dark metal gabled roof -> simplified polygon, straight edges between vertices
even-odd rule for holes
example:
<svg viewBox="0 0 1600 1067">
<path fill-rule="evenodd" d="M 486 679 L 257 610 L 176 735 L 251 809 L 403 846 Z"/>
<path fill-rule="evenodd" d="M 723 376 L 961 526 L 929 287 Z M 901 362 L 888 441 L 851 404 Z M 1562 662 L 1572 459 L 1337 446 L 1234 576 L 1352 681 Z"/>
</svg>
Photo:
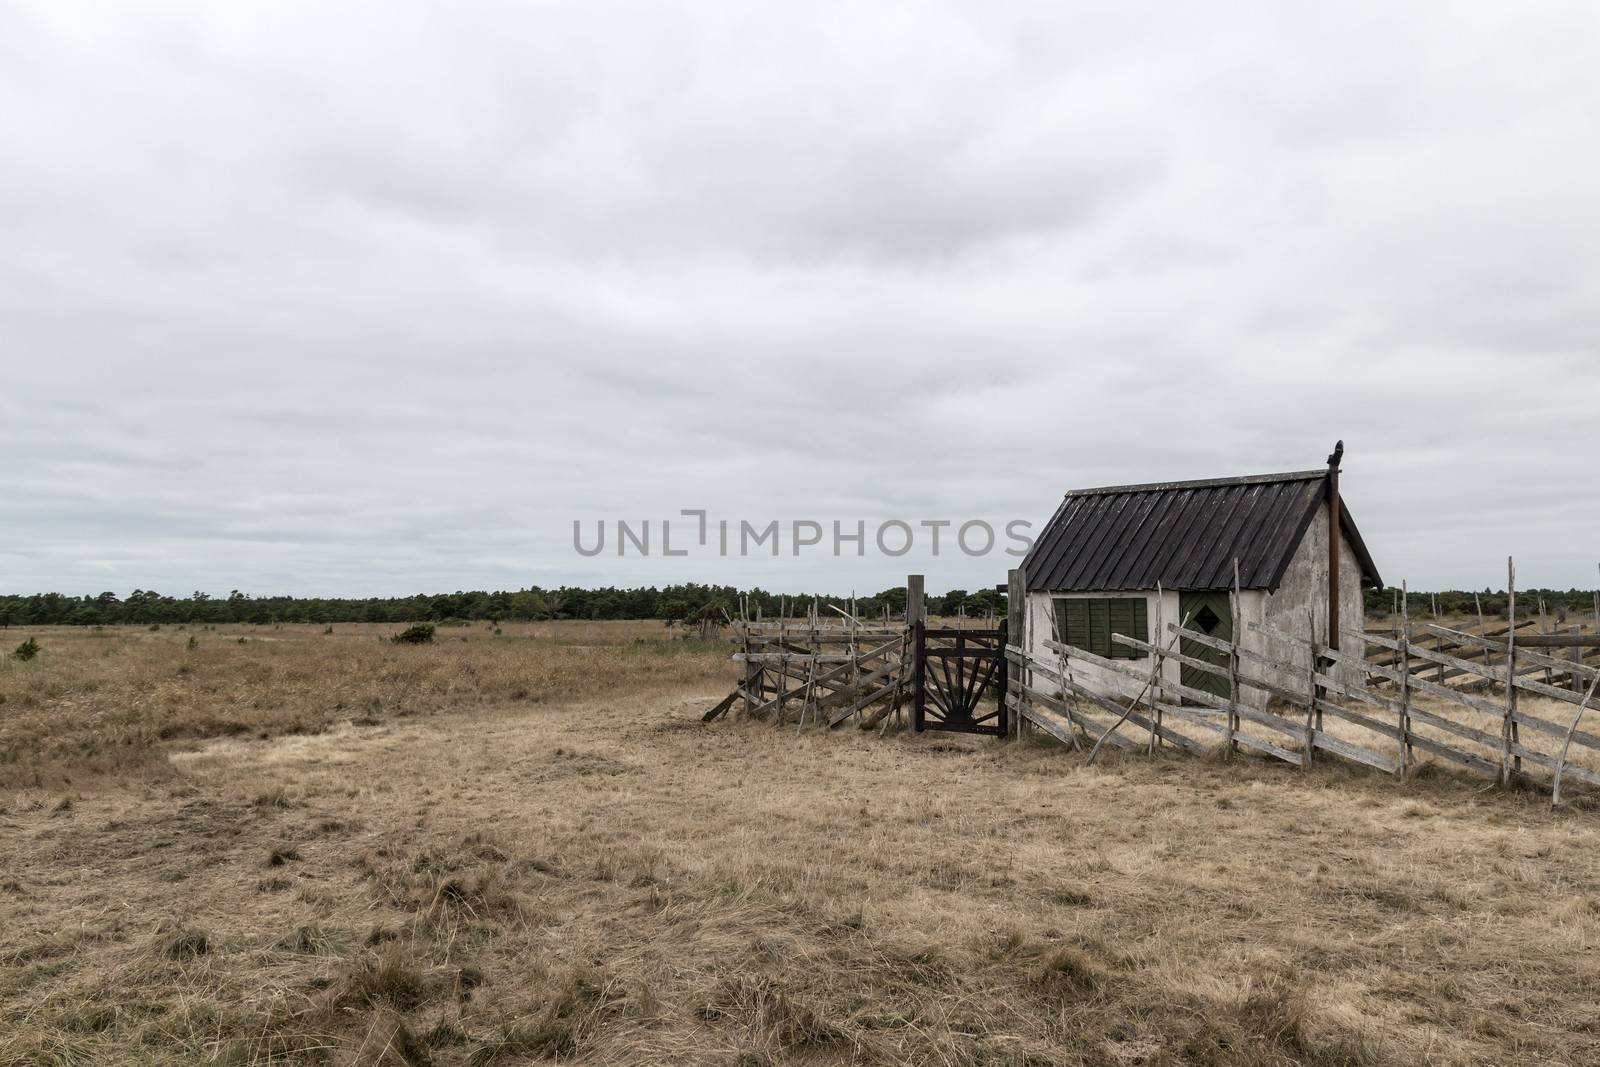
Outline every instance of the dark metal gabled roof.
<svg viewBox="0 0 1600 1067">
<path fill-rule="evenodd" d="M 1023 563 L 1028 590 L 1056 591 L 1151 590 L 1157 587 L 1182 590 L 1229 589 L 1233 583 L 1233 562 L 1237 558 L 1242 588 L 1276 590 L 1327 491 L 1327 469 L 1236 478 L 1109 487 L 1069 492 Z M 1381 580 L 1349 513 L 1341 501 L 1341 527 L 1361 566 L 1364 585 L 1381 586 Z"/>
</svg>

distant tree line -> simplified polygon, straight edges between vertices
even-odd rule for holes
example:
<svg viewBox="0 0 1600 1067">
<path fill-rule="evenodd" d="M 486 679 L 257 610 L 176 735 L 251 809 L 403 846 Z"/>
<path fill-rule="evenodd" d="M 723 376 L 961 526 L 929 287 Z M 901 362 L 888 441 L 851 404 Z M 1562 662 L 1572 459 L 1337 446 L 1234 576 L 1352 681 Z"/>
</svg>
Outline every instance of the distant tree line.
<svg viewBox="0 0 1600 1067">
<path fill-rule="evenodd" d="M 847 605 L 848 598 L 833 594 L 781 594 L 759 589 L 686 583 L 662 587 L 530 588 L 513 591 L 470 591 L 401 597 L 335 598 L 248 595 L 237 591 L 218 598 L 199 591 L 177 598 L 151 590 L 136 590 L 124 597 L 108 591 L 92 597 L 58 594 L 0 595 L 0 626 L 52 625 L 337 623 L 342 622 L 397 623 L 458 620 L 535 621 L 562 619 L 610 620 L 653 619 L 687 623 L 736 616 L 742 596 L 765 616 L 776 616 L 783 606 L 790 615 L 803 615 L 815 598 L 825 615 L 834 616 L 827 604 Z M 1006 595 L 990 588 L 972 592 L 960 589 L 927 597 L 930 615 L 1004 616 Z M 1519 613 L 1533 614 L 1541 597 L 1550 615 L 1591 616 L 1594 592 L 1588 590 L 1532 589 L 1518 592 Z M 1408 606 L 1414 616 L 1428 615 L 1436 598 L 1441 614 L 1471 614 L 1477 610 L 1471 591 L 1449 590 L 1435 593 L 1411 591 Z M 855 599 L 857 616 L 872 617 L 905 612 L 905 588 L 897 587 Z M 1398 589 L 1367 590 L 1364 605 L 1369 614 L 1388 615 L 1398 596 Z M 1504 617 L 1508 605 L 1505 592 L 1485 589 L 1476 595 L 1486 615 Z"/>
<path fill-rule="evenodd" d="M 1436 602 L 1440 614 L 1473 615 L 1480 607 L 1486 617 L 1502 618 L 1507 614 L 1509 597 L 1506 592 L 1486 589 L 1479 592 L 1456 590 L 1429 592 L 1411 590 L 1407 598 L 1407 608 L 1412 617 L 1424 617 L 1431 613 Z M 1519 618 L 1535 616 L 1541 598 L 1548 616 L 1568 615 L 1593 621 L 1594 590 L 1518 589 L 1517 596 Z M 1399 603 L 1400 589 L 1392 587 L 1366 590 L 1365 609 L 1371 615 L 1389 615 Z"/>
<path fill-rule="evenodd" d="M 805 614 L 813 600 L 813 594 L 782 595 L 764 590 L 688 583 L 668 586 L 631 588 L 532 587 L 515 591 L 472 591 L 402 597 L 336 598 L 249 595 L 235 591 L 221 598 L 198 591 L 180 598 L 149 590 L 136 590 L 124 597 L 108 591 L 93 597 L 56 594 L 0 595 L 0 625 L 245 624 L 366 622 L 371 623 L 407 623 L 416 621 L 585 619 L 590 620 L 657 619 L 685 623 L 736 616 L 743 596 L 752 610 L 772 617 L 784 606 L 791 615 Z M 1005 613 L 1005 596 L 993 590 L 954 590 L 942 596 L 928 596 L 928 609 L 932 614 L 980 616 Z M 903 587 L 855 599 L 857 616 L 881 617 L 886 607 L 892 613 L 904 613 L 906 595 Z M 848 606 L 848 596 L 814 594 L 825 615 L 837 617 L 826 605 Z"/>
</svg>

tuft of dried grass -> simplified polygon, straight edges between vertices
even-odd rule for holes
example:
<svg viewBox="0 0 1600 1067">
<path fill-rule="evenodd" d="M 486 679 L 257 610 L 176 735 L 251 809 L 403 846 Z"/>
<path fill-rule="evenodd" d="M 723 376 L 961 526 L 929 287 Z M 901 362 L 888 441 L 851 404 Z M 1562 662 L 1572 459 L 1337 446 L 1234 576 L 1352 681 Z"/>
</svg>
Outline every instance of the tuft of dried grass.
<svg viewBox="0 0 1600 1067">
<path fill-rule="evenodd" d="M 184 925 L 173 925 L 159 931 L 151 946 L 155 954 L 166 959 L 185 960 L 205 955 L 211 951 L 212 945 L 209 935 L 201 929 Z"/>
</svg>

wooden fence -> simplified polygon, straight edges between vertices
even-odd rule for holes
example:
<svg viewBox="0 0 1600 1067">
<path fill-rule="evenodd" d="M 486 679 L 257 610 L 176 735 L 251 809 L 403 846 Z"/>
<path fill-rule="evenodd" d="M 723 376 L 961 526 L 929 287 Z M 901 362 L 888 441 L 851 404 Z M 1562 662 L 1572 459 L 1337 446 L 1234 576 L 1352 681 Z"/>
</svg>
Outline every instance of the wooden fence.
<svg viewBox="0 0 1600 1067">
<path fill-rule="evenodd" d="M 1171 621 L 1145 641 L 1117 633 L 1111 639 L 1141 658 L 1111 659 L 1052 639 L 1028 640 L 1024 588 L 1018 571 L 1011 574 L 1007 696 L 1018 735 L 1035 728 L 1094 758 L 1102 747 L 1151 753 L 1168 747 L 1196 754 L 1246 752 L 1302 768 L 1331 757 L 1403 777 L 1432 758 L 1506 784 L 1515 780 L 1547 789 L 1558 803 L 1563 781 L 1600 786 L 1600 727 L 1580 728 L 1600 686 L 1600 628 L 1553 627 L 1538 619 L 1519 620 L 1513 569 L 1509 582 L 1509 620 L 1445 626 L 1438 620 L 1413 624 L 1403 608 L 1389 627 L 1345 630 L 1340 636 L 1363 653 L 1344 652 L 1256 623 L 1244 627 L 1235 598 L 1232 638 L 1224 640 Z M 922 669 L 911 635 L 923 617 L 921 577 L 909 579 L 907 617 L 863 622 L 843 606 L 813 607 L 803 618 L 764 620 L 745 611 L 732 623 L 742 681 L 703 717 L 707 723 L 731 712 L 780 725 L 836 727 L 855 717 L 863 729 L 899 721 Z M 1177 681 L 1169 663 L 1221 678 L 1224 696 Z M 1215 661 L 1183 652 L 1184 646 L 1216 652 Z M 1266 640 L 1243 642 L 1247 630 Z"/>
<path fill-rule="evenodd" d="M 903 621 L 863 622 L 845 608 L 829 606 L 840 618 L 831 621 L 820 618 L 821 605 L 814 605 L 804 618 L 764 620 L 743 610 L 732 625 L 738 650 L 732 658 L 743 666 L 741 684 L 702 717 L 712 722 L 737 705 L 744 716 L 782 725 L 793 718 L 800 729 L 808 723 L 835 726 L 863 712 L 863 727 L 875 725 L 900 709 L 912 686 L 907 655 L 907 627 Z"/>
<path fill-rule="evenodd" d="M 1169 745 L 1192 752 L 1249 752 L 1304 768 L 1328 755 L 1403 777 L 1429 756 L 1506 784 L 1514 779 L 1548 789 L 1558 803 L 1563 780 L 1600 786 L 1600 734 L 1579 728 L 1600 684 L 1600 634 L 1573 627 L 1564 632 L 1525 633 L 1528 623 L 1519 621 L 1512 575 L 1509 622 L 1475 632 L 1433 622 L 1414 627 L 1404 613 L 1389 630 L 1351 629 L 1340 634 L 1352 645 L 1363 641 L 1368 652 L 1360 656 L 1321 646 L 1308 638 L 1252 623 L 1247 629 L 1292 652 L 1267 656 L 1242 643 L 1237 609 L 1230 641 L 1170 622 L 1153 642 L 1115 634 L 1111 640 L 1144 656 L 1139 660 L 1110 659 L 1052 640 L 1008 648 L 1015 672 L 1010 699 L 1018 719 L 1080 749 L 1155 749 Z M 1170 661 L 1226 680 L 1226 697 L 1171 680 Z M 1179 652 L 1180 639 L 1218 652 L 1223 665 Z M 1122 678 L 1120 688 L 1084 679 Z"/>
</svg>

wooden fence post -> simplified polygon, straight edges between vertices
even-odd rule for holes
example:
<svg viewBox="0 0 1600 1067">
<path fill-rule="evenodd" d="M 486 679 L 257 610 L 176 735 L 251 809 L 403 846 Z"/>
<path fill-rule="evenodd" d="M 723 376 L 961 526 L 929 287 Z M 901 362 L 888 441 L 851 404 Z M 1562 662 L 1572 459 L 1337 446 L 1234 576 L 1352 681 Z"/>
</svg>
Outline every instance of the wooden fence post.
<svg viewBox="0 0 1600 1067">
<path fill-rule="evenodd" d="M 1537 598 L 1539 617 L 1539 623 L 1538 632 L 1543 635 L 1552 633 L 1546 613 L 1545 601 L 1542 595 Z M 1544 680 L 1546 685 L 1552 685 L 1554 681 L 1553 672 L 1547 664 L 1544 671 Z"/>
<path fill-rule="evenodd" d="M 1575 643 L 1568 651 L 1568 658 L 1574 665 L 1574 669 L 1569 673 L 1570 689 L 1575 695 L 1581 695 L 1584 691 L 1578 667 L 1583 665 L 1585 652 L 1585 648 Z M 1582 626 L 1568 627 L 1568 635 L 1579 635 L 1582 631 Z"/>
<path fill-rule="evenodd" d="M 741 613 L 741 647 L 745 656 L 743 685 L 744 691 L 744 712 L 747 717 L 755 710 L 758 692 L 764 695 L 764 688 L 758 691 L 757 686 L 765 681 L 765 668 L 760 664 L 753 661 L 752 655 L 754 648 L 751 640 L 749 611 L 747 602 Z"/>
<path fill-rule="evenodd" d="M 1162 742 L 1159 733 L 1163 719 L 1160 703 L 1163 681 L 1165 654 L 1161 649 L 1165 647 L 1164 618 L 1164 590 L 1161 583 L 1157 581 L 1156 618 L 1153 641 L 1158 650 L 1154 654 L 1151 688 L 1149 702 L 1151 723 L 1148 754 L 1152 755 Z"/>
<path fill-rule="evenodd" d="M 1512 755 L 1511 750 L 1516 731 L 1515 714 L 1517 705 L 1516 628 L 1516 602 L 1514 558 L 1508 556 L 1508 623 L 1506 668 L 1507 674 L 1504 717 L 1502 725 L 1501 766 L 1500 781 L 1502 785 L 1509 784 L 1512 772 Z M 1520 770 L 1520 756 L 1517 761 L 1517 769 Z"/>
<path fill-rule="evenodd" d="M 1316 618 L 1315 608 L 1311 606 L 1308 610 L 1309 655 L 1307 679 L 1309 700 L 1307 705 L 1304 733 L 1304 746 L 1302 769 L 1308 771 L 1312 764 L 1318 699 L 1322 691 L 1315 680 L 1320 660 L 1319 646 L 1315 639 L 1315 630 Z"/>
<path fill-rule="evenodd" d="M 1224 752 L 1226 757 L 1231 759 L 1237 752 L 1236 734 L 1239 727 L 1239 689 L 1240 633 L 1242 626 L 1241 588 L 1238 557 L 1233 558 L 1233 583 L 1231 605 L 1232 634 L 1230 638 L 1229 661 L 1229 687 L 1230 691 L 1226 731 L 1224 737 Z"/>
<path fill-rule="evenodd" d="M 1440 620 L 1438 608 L 1437 593 L 1432 593 L 1431 598 L 1431 610 L 1434 626 L 1440 625 Z M 1438 664 L 1436 683 L 1442 685 L 1446 682 L 1445 664 Z M 1446 646 L 1444 637 L 1435 634 L 1434 651 L 1443 652 Z"/>
<path fill-rule="evenodd" d="M 1008 571 L 1007 584 L 1007 613 L 1005 645 L 1014 645 L 1023 650 L 1025 657 L 1031 648 L 1027 636 L 1027 609 L 1024 577 L 1021 568 L 1013 568 Z M 1008 692 L 1019 704 L 1030 679 L 1023 664 L 1012 662 L 1008 656 L 1005 665 L 1008 676 Z M 1023 717 L 1020 713 L 1015 716 L 1015 738 L 1020 741 L 1023 736 Z M 1004 717 L 1010 713 L 1002 707 L 999 713 Z"/>
<path fill-rule="evenodd" d="M 1479 636 L 1488 637 L 1488 628 L 1483 613 L 1480 594 L 1474 593 L 1475 608 L 1478 624 Z M 1493 662 L 1490 648 L 1486 646 L 1483 650 L 1483 659 L 1486 666 L 1492 666 Z"/>
<path fill-rule="evenodd" d="M 922 632 L 926 624 L 926 608 L 924 594 L 924 575 L 917 574 L 907 576 L 906 639 L 907 647 L 903 655 L 903 661 L 909 663 L 910 669 L 908 678 L 913 698 L 913 721 L 916 715 L 916 703 L 920 700 L 924 668 L 922 660 Z"/>
<path fill-rule="evenodd" d="M 1399 654 L 1402 664 L 1399 683 L 1401 708 L 1399 716 L 1400 743 L 1399 747 L 1398 770 L 1400 777 L 1404 778 L 1408 770 L 1410 750 L 1410 704 L 1411 692 L 1409 663 L 1410 659 L 1410 640 L 1407 583 L 1402 580 L 1401 614 L 1397 636 L 1400 648 Z"/>
</svg>

